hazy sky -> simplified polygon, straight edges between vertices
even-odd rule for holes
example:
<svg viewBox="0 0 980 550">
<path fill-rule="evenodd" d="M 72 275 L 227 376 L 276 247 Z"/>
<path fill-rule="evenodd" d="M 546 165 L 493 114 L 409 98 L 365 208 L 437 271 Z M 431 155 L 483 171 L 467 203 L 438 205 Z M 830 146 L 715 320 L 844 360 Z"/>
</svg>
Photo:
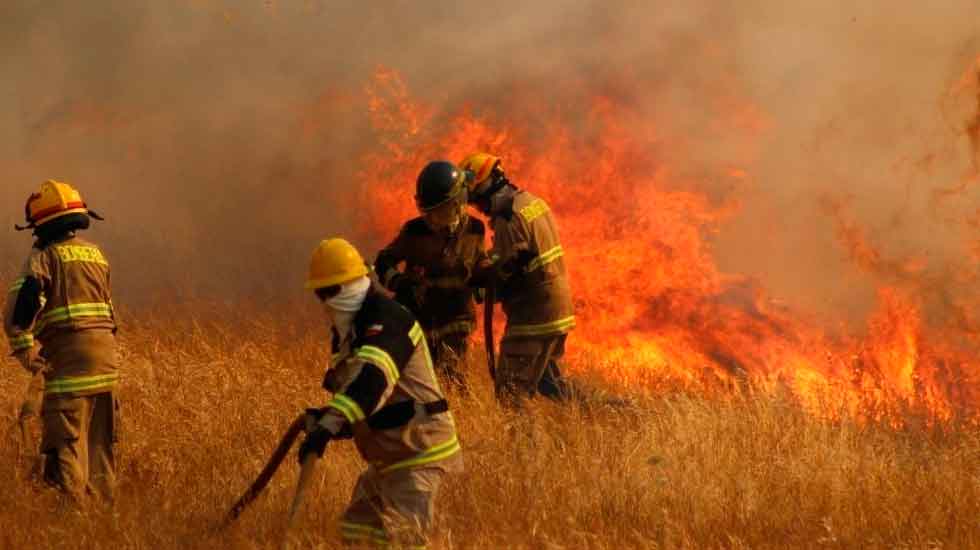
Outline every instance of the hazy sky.
<svg viewBox="0 0 980 550">
<path fill-rule="evenodd" d="M 971 166 L 962 128 L 975 103 L 968 94 L 949 93 L 980 52 L 980 2 L 962 0 L 928 4 L 916 2 L 740 2 L 518 1 L 458 3 L 418 1 L 359 3 L 332 1 L 47 1 L 7 0 L 0 9 L 0 223 L 5 229 L 20 221 L 24 198 L 46 177 L 74 181 L 108 220 L 94 233 L 114 258 L 117 292 L 129 297 L 180 290 L 231 297 L 294 291 L 296 272 L 319 237 L 343 230 L 357 212 L 334 208 L 334 198 L 357 183 L 358 159 L 376 143 L 367 125 L 363 89 L 378 65 L 400 72 L 413 96 L 449 113 L 460 104 L 501 107 L 515 87 L 574 106 L 583 92 L 610 95 L 655 121 L 664 138 L 684 143 L 687 155 L 673 167 L 680 173 L 709 175 L 739 164 L 749 174 L 736 194 L 742 209 L 713 239 L 723 269 L 759 278 L 775 298 L 809 309 L 854 316 L 867 308 L 875 281 L 852 263 L 838 237 L 837 219 L 853 220 L 890 259 L 925 255 L 936 268 L 963 258 L 962 217 L 977 209 L 973 191 L 938 204 L 930 201 L 934 189 L 959 182 Z M 17 263 L 30 245 L 27 235 L 0 231 L 0 253 Z M 728 102 L 748 126 L 720 135 L 710 119 Z M 706 183 L 704 193 L 724 192 Z"/>
</svg>

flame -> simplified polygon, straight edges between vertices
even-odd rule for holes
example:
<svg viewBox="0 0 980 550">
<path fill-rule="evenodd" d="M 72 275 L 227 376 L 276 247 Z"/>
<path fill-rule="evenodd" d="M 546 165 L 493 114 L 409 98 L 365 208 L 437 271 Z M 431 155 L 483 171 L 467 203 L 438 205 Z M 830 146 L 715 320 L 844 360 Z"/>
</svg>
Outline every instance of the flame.
<svg viewBox="0 0 980 550">
<path fill-rule="evenodd" d="M 980 382 L 976 364 L 942 347 L 940 338 L 924 325 L 916 296 L 899 287 L 882 287 L 864 336 L 830 336 L 809 317 L 771 299 L 753 279 L 721 272 L 712 257 L 711 238 L 739 208 L 736 199 L 712 200 L 670 163 L 674 154 L 647 118 L 609 97 L 592 97 L 585 109 L 564 110 L 550 105 L 522 105 L 518 115 L 508 115 L 508 108 L 476 112 L 471 105 L 447 114 L 412 99 L 397 73 L 383 68 L 368 89 L 368 106 L 382 147 L 362 159 L 363 202 L 372 210 L 362 230 L 376 241 L 391 238 L 403 221 L 415 215 L 412 199 L 416 174 L 427 161 L 440 158 L 457 161 L 469 153 L 484 150 L 501 156 L 513 182 L 547 199 L 558 218 L 580 326 L 570 340 L 571 368 L 586 376 L 602 376 L 632 387 L 693 389 L 718 395 L 749 386 L 785 390 L 813 413 L 833 419 L 844 415 L 899 425 L 907 420 L 909 411 L 923 412 L 930 422 L 947 421 L 959 410 L 976 419 Z M 858 263 L 872 271 L 886 263 L 855 224 L 840 223 L 840 237 Z M 734 108 L 730 98 L 722 103 L 732 116 L 729 127 L 751 138 L 766 130 L 766 115 L 753 106 Z M 735 185 L 752 177 L 751 166 L 727 166 L 716 176 Z M 912 261 L 894 269 L 912 277 L 922 266 Z"/>
</svg>

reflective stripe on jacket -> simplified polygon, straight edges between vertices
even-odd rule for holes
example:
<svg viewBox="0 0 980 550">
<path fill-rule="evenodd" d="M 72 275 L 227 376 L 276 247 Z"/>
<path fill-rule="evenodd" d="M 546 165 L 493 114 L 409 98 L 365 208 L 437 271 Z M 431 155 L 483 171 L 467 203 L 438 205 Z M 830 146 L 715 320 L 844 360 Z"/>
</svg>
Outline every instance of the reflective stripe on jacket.
<svg viewBox="0 0 980 550">
<path fill-rule="evenodd" d="M 46 392 L 54 394 L 86 395 L 110 390 L 118 380 L 118 362 L 114 335 L 116 325 L 111 296 L 109 264 L 99 247 L 70 233 L 62 240 L 53 242 L 41 249 L 32 250 L 19 276 L 9 288 L 4 318 L 5 331 L 12 350 L 23 351 L 40 343 L 40 353 L 50 368 L 45 370 Z M 16 304 L 22 293 L 30 293 L 27 303 L 35 301 L 41 305 L 26 328 L 15 322 Z"/>
<path fill-rule="evenodd" d="M 346 425 L 350 427 L 357 447 L 363 458 L 383 473 L 394 470 L 436 464 L 449 468 L 457 463 L 455 457 L 460 451 L 454 420 L 450 411 L 428 414 L 418 404 L 434 403 L 446 398 L 438 382 L 422 327 L 405 308 L 378 292 L 371 291 L 354 319 L 351 333 L 342 344 L 334 346 L 340 359 L 325 379 L 338 382 L 325 384 L 334 393 L 328 404 L 328 416 L 324 422 L 333 433 L 341 433 Z M 408 413 L 404 420 L 384 429 L 371 428 L 380 425 L 371 418 L 399 406 Z"/>
<path fill-rule="evenodd" d="M 575 327 L 575 316 L 564 258 L 566 253 L 560 242 L 557 225 L 550 209 L 545 201 L 526 191 L 514 190 L 509 207 L 493 215 L 494 242 L 491 254 L 495 261 L 506 262 L 524 251 L 532 252 L 531 259 L 523 270 L 512 275 L 500 284 L 499 295 L 507 320 L 504 337 L 526 337 L 549 336 L 566 333 Z"/>
</svg>

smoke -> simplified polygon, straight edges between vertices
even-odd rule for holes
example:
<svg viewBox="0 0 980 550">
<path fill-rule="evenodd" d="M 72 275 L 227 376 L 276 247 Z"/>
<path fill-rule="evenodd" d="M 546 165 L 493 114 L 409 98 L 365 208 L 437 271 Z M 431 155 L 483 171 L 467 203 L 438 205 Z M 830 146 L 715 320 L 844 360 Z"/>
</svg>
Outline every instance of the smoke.
<svg viewBox="0 0 980 550">
<path fill-rule="evenodd" d="M 944 116 L 942 98 L 980 50 L 980 6 L 967 0 L 931 5 L 886 2 L 793 4 L 757 1 L 737 3 L 596 1 L 479 3 L 180 0 L 146 3 L 111 0 L 89 2 L 12 0 L 0 8 L 0 124 L 0 222 L 7 228 L 20 221 L 24 198 L 45 178 L 61 178 L 79 185 L 90 204 L 109 219 L 90 234 L 106 248 L 114 264 L 117 295 L 134 303 L 150 297 L 179 298 L 197 295 L 234 299 L 299 295 L 307 254 L 321 237 L 346 233 L 366 215 L 346 198 L 358 188 L 359 160 L 379 147 L 380 138 L 371 128 L 363 88 L 379 65 L 399 71 L 412 93 L 446 113 L 463 104 L 481 109 L 551 98 L 572 116 L 590 94 L 611 98 L 658 122 L 657 139 L 684 153 L 673 168 L 714 200 L 739 199 L 743 207 L 715 239 L 714 251 L 725 269 L 760 279 L 777 298 L 813 311 L 858 316 L 867 308 L 875 282 L 838 240 L 840 216 L 826 211 L 827 202 L 848 205 L 848 218 L 894 263 L 922 253 L 941 264 L 962 255 L 962 219 L 970 193 L 943 203 L 941 216 L 929 199 L 932 189 L 959 180 L 968 163 L 960 121 Z M 21 258 L 30 244 L 25 234 L 0 233 L 2 257 Z M 370 250 L 388 235 L 358 243 Z M 740 185 L 718 175 L 735 172 Z"/>
</svg>

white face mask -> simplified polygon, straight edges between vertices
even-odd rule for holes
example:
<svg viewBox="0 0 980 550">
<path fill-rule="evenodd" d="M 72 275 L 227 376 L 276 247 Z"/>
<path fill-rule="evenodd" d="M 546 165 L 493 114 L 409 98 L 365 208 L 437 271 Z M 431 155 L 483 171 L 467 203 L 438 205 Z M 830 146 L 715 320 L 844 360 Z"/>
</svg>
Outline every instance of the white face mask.
<svg viewBox="0 0 980 550">
<path fill-rule="evenodd" d="M 366 297 L 371 285 L 370 279 L 366 276 L 343 285 L 340 292 L 335 296 L 323 302 L 324 309 L 331 326 L 336 327 L 342 341 L 346 339 L 349 333 L 354 316 L 360 309 Z"/>
<path fill-rule="evenodd" d="M 352 323 L 356 312 L 351 312 L 337 311 L 326 304 L 324 308 L 327 316 L 328 329 L 334 328 L 337 330 L 340 340 L 337 344 L 341 344 L 347 339 L 350 334 Z"/>
</svg>

